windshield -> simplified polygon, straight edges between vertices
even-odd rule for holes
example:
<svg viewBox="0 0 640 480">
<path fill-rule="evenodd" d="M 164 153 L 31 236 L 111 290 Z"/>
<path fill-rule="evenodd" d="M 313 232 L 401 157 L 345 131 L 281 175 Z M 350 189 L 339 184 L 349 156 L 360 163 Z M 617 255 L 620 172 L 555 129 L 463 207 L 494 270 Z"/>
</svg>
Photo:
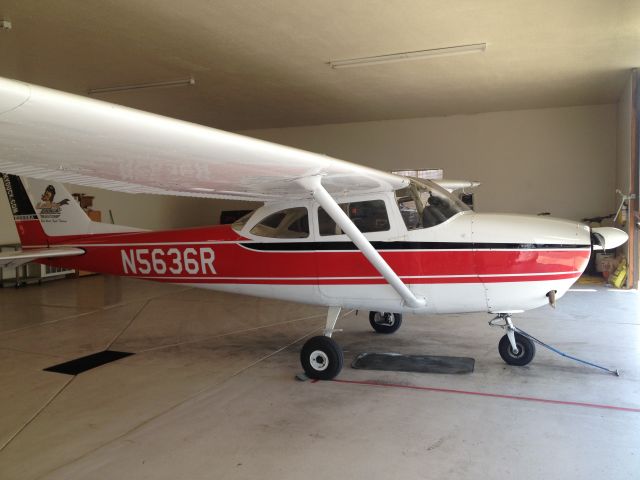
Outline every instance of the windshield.
<svg viewBox="0 0 640 480">
<path fill-rule="evenodd" d="M 426 180 L 411 178 L 409 187 L 396 191 L 396 197 L 402 217 L 408 230 L 427 228 L 440 224 L 460 212 L 470 210 L 465 204 L 447 191 L 433 182 Z"/>
</svg>

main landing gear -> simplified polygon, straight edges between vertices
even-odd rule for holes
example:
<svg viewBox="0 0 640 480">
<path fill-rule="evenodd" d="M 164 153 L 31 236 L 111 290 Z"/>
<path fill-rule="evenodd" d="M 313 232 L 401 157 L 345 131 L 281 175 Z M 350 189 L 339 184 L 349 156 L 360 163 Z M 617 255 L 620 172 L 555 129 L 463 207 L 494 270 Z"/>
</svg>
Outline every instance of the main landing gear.
<svg viewBox="0 0 640 480">
<path fill-rule="evenodd" d="M 335 326 L 341 309 L 340 307 L 329 307 L 324 335 L 316 336 L 308 340 L 303 346 L 300 355 L 301 363 L 307 377 L 320 380 L 330 380 L 336 377 L 340 372 L 343 366 L 344 360 L 343 352 L 340 346 L 331 338 L 332 334 L 335 330 Z"/>
<path fill-rule="evenodd" d="M 402 321 L 402 314 L 398 313 L 381 312 L 371 311 L 369 315 L 369 320 L 372 327 L 377 333 L 388 334 L 394 333 L 400 328 Z"/>
<path fill-rule="evenodd" d="M 499 313 L 494 319 L 489 322 L 489 325 L 501 327 L 506 330 L 506 334 L 500 340 L 498 346 L 498 350 L 501 357 L 507 364 L 517 366 L 524 366 L 528 364 L 533 360 L 536 350 L 534 342 L 530 339 L 521 334 L 516 332 L 513 324 L 510 315 L 505 313 Z"/>
<path fill-rule="evenodd" d="M 339 374 L 344 364 L 344 358 L 342 349 L 331 337 L 334 331 L 336 331 L 335 327 L 341 308 L 337 307 L 329 307 L 324 334 L 310 338 L 303 346 L 300 355 L 301 363 L 307 377 L 320 380 L 331 380 Z M 398 313 L 378 312 L 371 311 L 369 316 L 370 324 L 377 333 L 392 334 L 400 328 L 402 321 L 402 315 Z"/>
</svg>

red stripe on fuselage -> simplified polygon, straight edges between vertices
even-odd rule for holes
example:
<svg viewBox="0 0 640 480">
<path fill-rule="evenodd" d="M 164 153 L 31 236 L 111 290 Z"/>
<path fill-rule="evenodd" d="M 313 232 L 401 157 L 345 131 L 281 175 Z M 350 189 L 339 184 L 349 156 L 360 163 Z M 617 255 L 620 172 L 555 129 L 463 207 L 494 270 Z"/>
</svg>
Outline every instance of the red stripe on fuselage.
<svg viewBox="0 0 640 480">
<path fill-rule="evenodd" d="M 160 232 L 135 232 L 77 237 L 48 237 L 57 244 L 79 246 L 87 251 L 83 256 L 48 261 L 49 264 L 110 274 L 152 279 L 158 281 L 182 283 L 243 284 L 285 284 L 302 285 L 325 284 L 331 285 L 378 284 L 387 283 L 359 251 L 263 251 L 247 249 L 237 243 L 248 241 L 228 226 L 218 226 Z M 584 268 L 590 256 L 590 248 L 578 249 L 453 250 L 380 250 L 381 254 L 398 275 L 409 284 L 521 282 L 576 278 Z M 183 262 L 189 257 L 195 257 L 204 247 L 216 253 L 213 262 L 215 273 L 201 263 L 189 273 L 183 267 L 179 273 L 173 274 L 166 268 L 178 259 Z M 138 249 L 152 265 L 148 271 L 138 268 L 125 274 L 123 256 L 134 258 Z M 152 261 L 152 254 L 156 259 L 157 270 Z"/>
<path fill-rule="evenodd" d="M 333 278 L 329 279 L 319 278 L 242 278 L 238 277 L 232 278 L 202 277 L 160 277 L 150 276 L 139 278 L 162 282 L 200 284 L 231 284 L 246 285 L 250 284 L 265 285 L 377 285 L 388 284 L 382 277 L 373 279 L 369 278 Z M 477 283 L 505 283 L 576 279 L 580 276 L 580 272 L 569 273 L 542 275 L 504 276 L 478 277 L 441 277 L 401 278 L 408 284 L 444 284 Z"/>
</svg>

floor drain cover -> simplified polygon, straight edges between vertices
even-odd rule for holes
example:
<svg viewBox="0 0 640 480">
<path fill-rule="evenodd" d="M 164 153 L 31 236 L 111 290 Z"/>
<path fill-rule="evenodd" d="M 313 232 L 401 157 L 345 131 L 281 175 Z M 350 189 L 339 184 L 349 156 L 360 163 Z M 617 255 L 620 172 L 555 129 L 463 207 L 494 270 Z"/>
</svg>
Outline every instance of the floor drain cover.
<svg viewBox="0 0 640 480">
<path fill-rule="evenodd" d="M 395 353 L 362 353 L 356 358 L 352 364 L 352 368 L 370 370 L 395 371 L 425 373 L 443 373 L 448 374 L 471 373 L 474 369 L 475 362 L 474 358 L 425 355 L 407 355 Z"/>
<path fill-rule="evenodd" d="M 132 353 L 106 350 L 97 353 L 82 357 L 44 369 L 44 371 L 48 371 L 70 375 L 77 375 L 86 371 L 120 359 L 134 354 Z"/>
</svg>

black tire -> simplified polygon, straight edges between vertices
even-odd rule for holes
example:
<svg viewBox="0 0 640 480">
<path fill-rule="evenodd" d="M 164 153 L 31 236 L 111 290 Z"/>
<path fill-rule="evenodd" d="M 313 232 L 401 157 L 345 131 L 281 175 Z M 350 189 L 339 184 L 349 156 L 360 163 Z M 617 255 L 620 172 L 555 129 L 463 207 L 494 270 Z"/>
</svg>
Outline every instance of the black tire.
<svg viewBox="0 0 640 480">
<path fill-rule="evenodd" d="M 300 355 L 301 364 L 306 374 L 309 378 L 321 380 L 330 380 L 336 377 L 340 372 L 343 366 L 344 358 L 342 349 L 335 341 L 328 337 L 324 336 L 316 336 L 308 340 L 303 346 Z"/>
<path fill-rule="evenodd" d="M 510 343 L 507 335 L 504 335 L 499 342 L 498 349 L 501 357 L 507 364 L 517 366 L 524 366 L 530 363 L 534 358 L 536 350 L 534 342 L 528 338 L 518 333 L 515 333 L 515 341 L 518 348 L 518 353 L 514 354 L 513 350 Z"/>
<path fill-rule="evenodd" d="M 369 320 L 372 327 L 377 333 L 388 334 L 396 332 L 400 327 L 402 323 L 402 314 L 398 313 L 379 312 L 371 311 L 369 316 Z"/>
</svg>

